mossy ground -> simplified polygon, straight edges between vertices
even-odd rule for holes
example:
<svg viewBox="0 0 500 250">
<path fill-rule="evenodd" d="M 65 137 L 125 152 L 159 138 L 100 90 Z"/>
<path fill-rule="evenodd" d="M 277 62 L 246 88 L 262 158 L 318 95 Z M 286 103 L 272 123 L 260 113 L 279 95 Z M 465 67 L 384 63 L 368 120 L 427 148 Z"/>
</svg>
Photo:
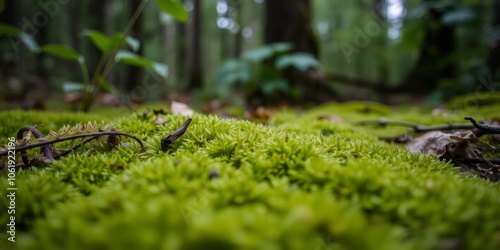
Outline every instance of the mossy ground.
<svg viewBox="0 0 500 250">
<path fill-rule="evenodd" d="M 182 124 L 187 117 L 164 115 L 168 122 L 164 125 L 155 125 L 152 118 L 144 119 L 134 114 L 119 117 L 108 113 L 87 114 L 9 111 L 0 112 L 1 127 L 0 135 L 7 141 L 21 126 L 43 124 L 42 132 L 87 121 L 112 122 L 117 130 L 147 139 L 143 152 L 135 142 L 115 150 L 83 150 L 64 158 L 45 168 L 19 171 L 16 176 L 16 243 L 7 242 L 6 237 L 0 239 L 1 248 L 42 249 L 496 249 L 500 248 L 500 185 L 460 173 L 456 168 L 429 155 L 413 154 L 401 147 L 378 141 L 374 134 L 399 134 L 405 130 L 400 128 L 353 127 L 348 122 L 384 118 L 430 125 L 463 121 L 464 114 L 478 118 L 491 118 L 498 107 L 491 106 L 442 116 L 434 116 L 408 109 L 395 111 L 378 104 L 350 103 L 325 105 L 300 114 L 290 110 L 275 113 L 267 125 L 208 115 L 195 114 L 188 131 L 165 152 L 160 151 L 160 140 Z M 5 236 L 8 200 L 5 196 L 0 199 L 0 219 Z M 341 116 L 343 123 L 336 123 L 316 119 L 320 114 Z M 6 174 L 0 176 L 0 191 L 8 189 Z M 218 172 L 218 178 L 209 178 L 212 171 Z"/>
</svg>

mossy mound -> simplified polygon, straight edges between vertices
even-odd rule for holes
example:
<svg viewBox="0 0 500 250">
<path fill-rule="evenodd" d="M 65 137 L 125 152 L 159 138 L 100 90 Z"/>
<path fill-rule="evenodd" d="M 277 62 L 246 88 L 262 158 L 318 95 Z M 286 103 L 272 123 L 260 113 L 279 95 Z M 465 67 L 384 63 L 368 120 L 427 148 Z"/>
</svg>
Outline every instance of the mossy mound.
<svg viewBox="0 0 500 250">
<path fill-rule="evenodd" d="M 146 139 L 147 148 L 143 151 L 133 142 L 116 150 L 97 151 L 81 150 L 44 168 L 19 171 L 16 176 L 16 244 L 0 238 L 0 246 L 22 249 L 105 249 L 498 249 L 500 245 L 500 220 L 497 211 L 500 206 L 500 185 L 465 175 L 449 164 L 429 155 L 414 154 L 399 146 L 379 142 L 373 134 L 391 132 L 389 128 L 378 130 L 352 126 L 348 122 L 384 117 L 428 124 L 464 121 L 459 114 L 447 116 L 415 115 L 396 113 L 381 105 L 366 109 L 355 103 L 343 105 L 326 105 L 299 115 L 291 111 L 283 111 L 275 114 L 267 125 L 209 115 L 195 115 L 186 133 L 171 145 L 167 152 L 160 151 L 160 140 L 180 126 L 187 118 L 175 115 L 162 115 L 168 122 L 164 125 L 155 125 L 152 117 L 145 119 L 133 114 L 113 121 L 116 129 Z M 20 112 L 22 111 L 0 112 L 0 120 L 5 121 L 0 134 L 5 138 L 14 136 L 18 128 L 25 125 L 44 124 L 42 131 L 55 130 L 64 125 L 90 121 L 110 121 L 98 115 Z M 4 226 L 8 220 L 8 201 L 5 197 L 0 200 L 0 220 Z M 337 123 L 317 119 L 317 115 L 338 115 L 345 122 Z M 8 184 L 5 173 L 0 179 L 0 189 L 7 190 Z"/>
</svg>

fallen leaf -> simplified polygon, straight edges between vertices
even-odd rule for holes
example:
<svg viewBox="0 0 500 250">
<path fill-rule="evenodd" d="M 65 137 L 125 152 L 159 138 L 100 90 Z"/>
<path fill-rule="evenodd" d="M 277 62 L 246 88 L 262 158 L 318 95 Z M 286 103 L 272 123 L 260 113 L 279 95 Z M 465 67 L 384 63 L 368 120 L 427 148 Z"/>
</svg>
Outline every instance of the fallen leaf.
<svg viewBox="0 0 500 250">
<path fill-rule="evenodd" d="M 320 120 L 325 120 L 335 123 L 340 123 L 342 122 L 342 118 L 336 115 L 322 115 L 317 118 Z"/>
<path fill-rule="evenodd" d="M 174 141 L 183 135 L 189 126 L 189 125 L 192 120 L 191 118 L 190 118 L 186 120 L 179 128 L 169 135 L 165 137 L 161 140 L 161 150 L 165 152 Z"/>
<path fill-rule="evenodd" d="M 171 110 L 172 114 L 178 114 L 187 116 L 191 116 L 195 113 L 194 112 L 189 106 L 185 104 L 180 102 L 172 101 L 171 106 Z"/>
<path fill-rule="evenodd" d="M 155 124 L 158 125 L 162 125 L 166 124 L 167 120 L 163 118 L 159 117 L 158 116 L 155 120 Z"/>
<path fill-rule="evenodd" d="M 414 153 L 419 153 L 432 154 L 440 157 L 447 153 L 454 157 L 466 158 L 475 157 L 477 156 L 472 145 L 475 144 L 481 143 L 471 130 L 466 131 L 462 130 L 451 133 L 444 133 L 440 131 L 432 131 L 420 134 L 405 144 L 407 149 Z"/>
</svg>

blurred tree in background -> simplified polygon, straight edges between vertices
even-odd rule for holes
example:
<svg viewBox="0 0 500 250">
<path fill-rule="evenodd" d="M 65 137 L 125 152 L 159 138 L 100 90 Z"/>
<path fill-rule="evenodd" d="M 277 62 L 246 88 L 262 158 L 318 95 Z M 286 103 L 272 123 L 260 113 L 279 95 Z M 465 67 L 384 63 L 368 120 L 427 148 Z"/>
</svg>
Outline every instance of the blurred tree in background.
<svg viewBox="0 0 500 250">
<path fill-rule="evenodd" d="M 499 0 L 363 0 L 353 1 L 309 0 L 183 0 L 184 7 L 191 14 L 188 23 L 180 23 L 170 16 L 159 12 L 155 3 L 151 0 L 129 34 L 141 42 L 137 55 L 168 65 L 168 78 L 162 79 L 148 70 L 126 65 L 119 65 L 107 77 L 113 92 L 110 96 L 102 89 L 99 101 L 104 105 L 119 105 L 150 100 L 191 98 L 191 102 L 201 104 L 213 99 L 232 104 L 249 103 L 253 105 L 318 103 L 323 101 L 360 99 L 394 103 L 422 102 L 438 104 L 460 94 L 481 90 L 494 91 L 499 79 Z M 39 44 L 55 43 L 68 44 L 84 54 L 90 71 L 94 71 L 102 52 L 87 39 L 81 39 L 81 32 L 86 29 L 98 30 L 108 35 L 123 30 L 142 0 L 125 1 L 108 0 L 100 1 L 65 1 L 61 0 L 23 1 L 6 0 L 1 13 L 0 21 L 17 27 L 29 36 L 15 37 L 2 27 L 0 41 L 0 88 L 2 107 L 44 108 L 59 105 L 64 95 L 66 102 L 71 102 L 70 90 L 63 88 L 63 83 L 81 78 L 78 67 L 42 53 L 30 53 L 30 41 Z M 229 62 L 239 61 L 242 66 L 254 49 L 277 43 L 285 42 L 291 44 L 291 50 L 280 52 L 266 59 L 233 70 L 234 75 L 220 69 Z M 273 87 L 263 71 L 273 72 L 280 83 Z"/>
</svg>

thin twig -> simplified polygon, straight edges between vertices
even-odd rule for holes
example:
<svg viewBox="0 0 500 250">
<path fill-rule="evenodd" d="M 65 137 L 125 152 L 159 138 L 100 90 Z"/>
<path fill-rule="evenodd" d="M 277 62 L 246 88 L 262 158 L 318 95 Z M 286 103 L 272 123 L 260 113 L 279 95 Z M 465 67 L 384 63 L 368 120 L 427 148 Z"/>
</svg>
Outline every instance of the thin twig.
<svg viewBox="0 0 500 250">
<path fill-rule="evenodd" d="M 16 151 L 19 151 L 26 150 L 38 147 L 41 147 L 52 144 L 68 140 L 72 140 L 80 138 L 90 137 L 94 137 L 96 136 L 98 137 L 106 135 L 112 135 L 123 136 L 128 137 L 133 139 L 139 143 L 143 150 L 144 146 L 140 139 L 134 136 L 125 133 L 113 131 L 112 131 L 107 132 L 105 131 L 103 132 L 88 133 L 84 134 L 74 135 L 66 137 L 57 138 L 52 140 L 42 141 L 31 144 L 18 147 L 15 148 Z M 0 156 L 4 156 L 8 154 L 8 151 L 0 151 Z"/>
</svg>

